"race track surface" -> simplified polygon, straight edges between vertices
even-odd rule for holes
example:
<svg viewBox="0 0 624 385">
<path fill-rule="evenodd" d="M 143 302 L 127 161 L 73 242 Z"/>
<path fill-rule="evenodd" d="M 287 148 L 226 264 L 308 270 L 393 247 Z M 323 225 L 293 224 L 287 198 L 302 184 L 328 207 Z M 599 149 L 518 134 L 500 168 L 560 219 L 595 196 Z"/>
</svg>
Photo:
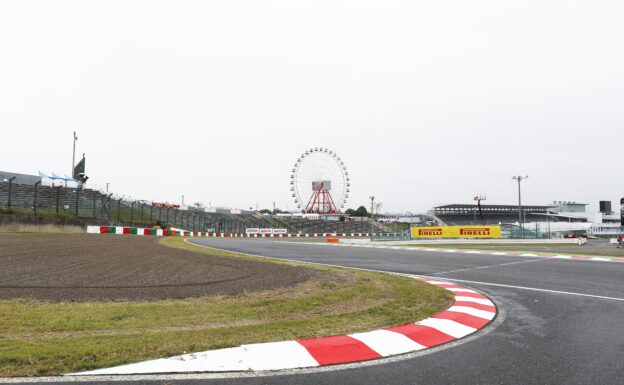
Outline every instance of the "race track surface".
<svg viewBox="0 0 624 385">
<path fill-rule="evenodd" d="M 520 251 L 546 252 L 551 253 L 563 253 L 567 254 L 615 256 L 624 257 L 624 248 L 617 248 L 616 245 L 610 244 L 609 239 L 589 239 L 587 243 L 581 246 L 577 245 L 507 245 L 503 244 L 495 245 L 465 245 L 456 246 L 452 244 L 448 244 L 441 247 L 448 248 L 472 249 L 481 250 L 497 250 Z M 422 247 L 439 247 L 439 245 L 427 245 Z"/>
<path fill-rule="evenodd" d="M 624 265 L 597 262 L 437 252 L 340 247 L 268 240 L 228 239 L 193 239 L 194 243 L 236 251 L 294 260 L 423 275 L 457 281 L 463 285 L 472 287 L 489 295 L 499 307 L 499 317 L 491 328 L 462 343 L 424 355 L 390 362 L 315 372 L 293 372 L 270 377 L 261 377 L 141 380 L 119 379 L 128 384 L 332 384 L 564 384 L 623 384 L 624 373 Z"/>
</svg>

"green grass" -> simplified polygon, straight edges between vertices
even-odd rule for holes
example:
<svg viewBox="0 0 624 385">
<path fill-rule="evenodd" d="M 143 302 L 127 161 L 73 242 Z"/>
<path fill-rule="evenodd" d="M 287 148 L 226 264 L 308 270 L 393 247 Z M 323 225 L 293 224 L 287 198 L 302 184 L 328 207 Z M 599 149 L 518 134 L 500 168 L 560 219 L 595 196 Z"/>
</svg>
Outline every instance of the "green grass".
<svg viewBox="0 0 624 385">
<path fill-rule="evenodd" d="M 71 219 L 75 218 L 74 211 L 70 210 L 66 210 L 63 208 L 59 208 L 59 212 L 57 214 L 55 209 L 38 209 L 36 215 L 33 209 L 0 207 L 0 214 L 10 214 L 25 217 L 30 217 L 35 216 L 39 217 L 54 218 Z"/>
<path fill-rule="evenodd" d="M 0 207 L 0 214 L 10 214 L 23 217 L 57 218 L 67 220 L 74 220 L 91 219 L 93 216 L 93 211 L 91 207 L 80 206 L 77 218 L 75 214 L 75 206 L 70 206 L 69 210 L 59 206 L 58 214 L 55 208 L 39 208 L 36 214 L 33 209 Z M 143 220 L 141 220 L 141 216 L 140 205 L 132 209 L 122 206 L 119 210 L 119 214 L 116 204 L 112 203 L 109 212 L 109 220 L 119 224 L 125 224 L 140 227 L 151 227 L 156 225 L 157 221 L 156 217 L 150 216 L 149 206 L 144 207 Z M 96 207 L 96 219 L 101 219 L 101 207 Z"/>
<path fill-rule="evenodd" d="M 208 296 L 195 298 L 149 302 L 108 302 L 44 303 L 16 300 L 0 302 L 0 376 L 25 376 L 48 375 L 87 370 L 197 351 L 237 346 L 241 344 L 263 342 L 364 331 L 412 322 L 425 318 L 448 307 L 453 299 L 449 292 L 408 278 L 384 274 L 323 267 L 313 267 L 324 271 L 321 277 L 294 287 L 262 292 L 245 293 L 237 296 Z M 160 242 L 168 246 L 235 258 L 260 259 L 193 246 L 179 238 L 167 238 Z M 277 261 L 268 263 L 291 264 L 286 262 Z"/>
</svg>

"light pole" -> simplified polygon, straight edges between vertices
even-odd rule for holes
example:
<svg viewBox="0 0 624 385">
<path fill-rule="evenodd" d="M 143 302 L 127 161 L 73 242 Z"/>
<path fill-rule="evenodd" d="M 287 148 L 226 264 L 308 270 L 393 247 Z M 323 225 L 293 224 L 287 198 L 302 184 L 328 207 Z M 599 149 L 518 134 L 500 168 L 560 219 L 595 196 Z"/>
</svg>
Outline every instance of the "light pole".
<svg viewBox="0 0 624 385">
<path fill-rule="evenodd" d="M 481 195 L 477 195 L 474 199 L 476 202 L 477 200 L 477 206 L 479 213 L 482 227 L 483 226 L 485 225 L 484 217 L 483 219 L 483 214 L 481 206 L 481 201 L 486 200 L 486 197 Z M 475 219 L 474 221 L 476 226 L 476 209 L 475 211 Z"/>
<path fill-rule="evenodd" d="M 74 173 L 75 161 L 75 156 L 76 142 L 78 138 L 76 135 L 76 133 L 74 130 L 73 135 L 73 151 L 72 160 L 71 175 L 73 179 L 75 177 Z"/>
<path fill-rule="evenodd" d="M 374 201 L 375 197 L 373 196 L 370 197 L 371 201 L 371 218 L 370 233 L 370 237 L 371 243 L 373 240 L 374 222 L 374 218 L 373 214 L 374 210 Z"/>
<path fill-rule="evenodd" d="M 524 238 L 523 229 L 522 215 L 521 194 L 521 184 L 522 180 L 527 179 L 529 175 L 525 176 L 519 176 L 521 175 L 517 176 L 513 176 L 512 178 L 513 180 L 517 180 L 518 184 L 518 220 L 520 231 L 520 238 Z"/>
</svg>

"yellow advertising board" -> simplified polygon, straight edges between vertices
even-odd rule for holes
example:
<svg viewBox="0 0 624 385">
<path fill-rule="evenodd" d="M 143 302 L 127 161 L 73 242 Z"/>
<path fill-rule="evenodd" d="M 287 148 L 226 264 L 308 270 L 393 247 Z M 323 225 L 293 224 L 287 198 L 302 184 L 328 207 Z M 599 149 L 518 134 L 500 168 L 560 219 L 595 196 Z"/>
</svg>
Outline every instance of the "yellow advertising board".
<svg viewBox="0 0 624 385">
<path fill-rule="evenodd" d="M 470 238 L 474 239 L 479 238 L 501 238 L 501 226 L 439 226 L 435 227 L 411 227 L 411 235 L 413 239 L 454 238 Z"/>
</svg>

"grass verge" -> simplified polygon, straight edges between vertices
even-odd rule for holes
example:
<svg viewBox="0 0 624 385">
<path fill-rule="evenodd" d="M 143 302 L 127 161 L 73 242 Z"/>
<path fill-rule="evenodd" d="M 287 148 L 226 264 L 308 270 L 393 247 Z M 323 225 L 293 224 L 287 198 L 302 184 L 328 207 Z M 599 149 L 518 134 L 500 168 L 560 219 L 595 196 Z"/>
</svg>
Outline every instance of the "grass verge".
<svg viewBox="0 0 624 385">
<path fill-rule="evenodd" d="M 447 308 L 453 299 L 449 292 L 411 279 L 385 274 L 305 265 L 323 272 L 316 278 L 291 288 L 249 293 L 236 296 L 209 296 L 194 298 L 148 302 L 100 302 L 44 303 L 20 300 L 0 301 L 0 376 L 25 376 L 52 375 L 100 368 L 197 351 L 237 346 L 241 344 L 265 342 L 363 331 L 417 321 Z M 164 245 L 235 258 L 260 259 L 266 263 L 291 263 L 263 259 L 194 246 L 179 238 L 167 238 L 160 241 Z"/>
</svg>

